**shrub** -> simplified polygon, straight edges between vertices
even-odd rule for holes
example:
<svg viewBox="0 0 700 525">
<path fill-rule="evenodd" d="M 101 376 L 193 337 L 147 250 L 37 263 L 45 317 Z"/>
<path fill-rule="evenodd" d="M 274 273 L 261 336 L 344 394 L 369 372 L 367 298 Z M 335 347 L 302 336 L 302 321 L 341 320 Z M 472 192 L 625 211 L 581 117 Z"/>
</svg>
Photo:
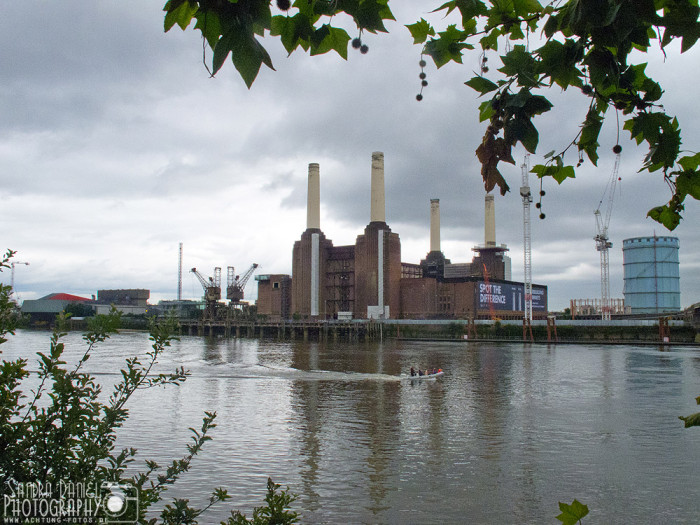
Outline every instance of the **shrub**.
<svg viewBox="0 0 700 525">
<path fill-rule="evenodd" d="M 88 331 L 83 338 L 88 347 L 72 368 L 63 359 L 66 315 L 60 315 L 50 340 L 49 353 L 38 352 L 37 387 L 28 394 L 22 388 L 29 375 L 27 359 L 3 360 L 0 366 L 0 484 L 3 500 L 4 522 L 53 522 L 108 523 L 116 520 L 120 523 L 157 523 L 159 518 L 146 519 L 149 509 L 162 500 L 165 490 L 185 473 L 215 427 L 216 413 L 205 412 L 200 429 L 191 428 L 192 437 L 184 455 L 164 468 L 151 461 L 146 461 L 146 471 L 128 475 L 125 470 L 132 463 L 137 452 L 133 447 L 115 451 L 117 432 L 128 417 L 127 403 L 136 390 L 168 385 L 180 385 L 190 373 L 182 367 L 169 374 L 154 374 L 152 370 L 162 352 L 171 344 L 174 325 L 171 320 L 151 325 L 150 338 L 152 345 L 145 359 L 134 357 L 127 359 L 119 381 L 113 388 L 110 396 L 103 402 L 102 387 L 82 369 L 97 345 L 107 340 L 119 328 L 120 314 L 113 308 L 111 314 L 91 317 Z M 296 498 L 287 491 L 277 492 L 279 486 L 269 480 L 266 505 L 255 510 L 252 522 L 236 511 L 226 523 L 285 524 L 298 522 L 297 514 L 286 509 Z M 175 499 L 160 512 L 160 523 L 197 523 L 198 518 L 215 503 L 230 499 L 225 489 L 216 487 L 204 509 L 191 508 L 187 500 Z M 0 284 L 0 344 L 16 329 L 16 321 L 10 314 L 9 287 Z M 0 271 L 7 266 L 13 252 L 9 250 L 0 262 Z"/>
</svg>

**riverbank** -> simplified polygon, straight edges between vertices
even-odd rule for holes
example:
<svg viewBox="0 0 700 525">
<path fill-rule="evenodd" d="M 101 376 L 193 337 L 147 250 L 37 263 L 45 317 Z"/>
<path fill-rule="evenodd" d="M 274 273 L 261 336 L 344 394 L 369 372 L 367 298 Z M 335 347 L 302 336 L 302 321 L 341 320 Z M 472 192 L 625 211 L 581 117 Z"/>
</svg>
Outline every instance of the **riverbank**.
<svg viewBox="0 0 700 525">
<path fill-rule="evenodd" d="M 700 344 L 698 332 L 691 324 L 678 320 L 662 321 L 661 326 L 658 320 L 614 320 L 610 321 L 592 320 L 561 320 L 555 321 L 551 320 L 536 320 L 528 330 L 524 330 L 521 321 L 492 321 L 390 320 L 314 321 L 247 322 L 230 320 L 224 322 L 180 321 L 180 333 L 187 335 L 258 338 L 284 340 L 317 340 L 374 341 L 387 339 L 449 341 L 557 342 L 561 343 L 658 344 Z"/>
<path fill-rule="evenodd" d="M 527 342 L 571 344 L 597 343 L 614 344 L 672 345 L 677 344 L 691 345 L 700 344 L 700 332 L 692 323 L 684 320 L 654 319 L 565 320 L 549 318 L 534 321 L 525 331 L 521 320 L 399 320 L 395 319 L 377 320 L 338 320 L 258 321 L 229 319 L 209 321 L 190 319 L 179 319 L 178 324 L 179 335 L 188 335 L 210 337 L 316 341 L 326 340 L 355 341 L 378 341 L 389 339 L 458 342 Z M 122 330 L 148 330 L 148 319 L 123 316 L 122 321 Z M 87 318 L 69 319 L 68 329 L 78 331 L 87 329 Z"/>
</svg>

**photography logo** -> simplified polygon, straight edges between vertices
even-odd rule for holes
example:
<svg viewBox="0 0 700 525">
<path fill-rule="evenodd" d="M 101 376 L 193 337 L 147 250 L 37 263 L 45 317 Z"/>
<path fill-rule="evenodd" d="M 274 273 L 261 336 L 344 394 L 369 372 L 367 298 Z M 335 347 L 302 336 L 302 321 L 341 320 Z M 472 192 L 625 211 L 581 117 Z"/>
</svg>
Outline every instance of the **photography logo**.
<svg viewBox="0 0 700 525">
<path fill-rule="evenodd" d="M 21 524 L 28 523 L 45 525 L 46 524 L 71 523 L 133 524 L 137 522 L 139 511 L 138 490 L 130 484 L 122 482 L 118 483 L 106 482 L 101 484 L 61 481 L 55 484 L 36 482 L 18 482 L 10 479 L 2 489 L 2 513 L 0 520 L 6 524 Z"/>
<path fill-rule="evenodd" d="M 106 482 L 102 484 L 102 504 L 105 517 L 105 523 L 115 524 L 134 523 L 137 521 L 138 509 L 138 492 L 133 486 L 123 483 L 116 483 Z"/>
</svg>

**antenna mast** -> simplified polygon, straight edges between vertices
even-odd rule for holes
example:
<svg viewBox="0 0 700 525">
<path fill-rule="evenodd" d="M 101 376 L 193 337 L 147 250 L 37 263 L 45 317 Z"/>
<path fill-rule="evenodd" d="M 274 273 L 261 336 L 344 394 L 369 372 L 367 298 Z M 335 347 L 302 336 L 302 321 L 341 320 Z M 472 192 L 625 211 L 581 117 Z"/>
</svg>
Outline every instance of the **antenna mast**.
<svg viewBox="0 0 700 525">
<path fill-rule="evenodd" d="M 178 280 L 177 299 L 179 303 L 182 298 L 182 273 L 183 251 L 183 244 L 181 241 L 179 244 L 179 251 L 178 274 Z"/>
</svg>

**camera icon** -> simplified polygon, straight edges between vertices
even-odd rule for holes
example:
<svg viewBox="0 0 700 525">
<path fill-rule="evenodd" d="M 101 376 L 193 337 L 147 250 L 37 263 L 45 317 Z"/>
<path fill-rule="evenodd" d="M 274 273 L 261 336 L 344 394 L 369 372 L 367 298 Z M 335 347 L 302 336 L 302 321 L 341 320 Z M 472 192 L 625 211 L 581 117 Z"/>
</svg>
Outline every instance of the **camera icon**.
<svg viewBox="0 0 700 525">
<path fill-rule="evenodd" d="M 102 523 L 117 524 L 124 524 L 128 523 L 133 524 L 138 521 L 138 513 L 139 507 L 138 490 L 130 484 L 126 483 L 103 482 L 101 486 L 101 495 L 102 493 L 101 505 L 105 519 Z"/>
</svg>

